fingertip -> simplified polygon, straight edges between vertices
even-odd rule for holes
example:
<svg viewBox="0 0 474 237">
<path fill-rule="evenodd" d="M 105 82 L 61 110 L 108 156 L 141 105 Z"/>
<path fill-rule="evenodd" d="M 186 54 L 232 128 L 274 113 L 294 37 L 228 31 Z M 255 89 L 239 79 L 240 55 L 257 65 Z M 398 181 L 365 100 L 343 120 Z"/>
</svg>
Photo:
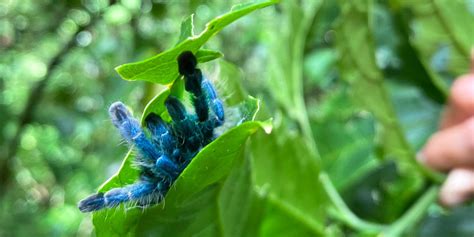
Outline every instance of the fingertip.
<svg viewBox="0 0 474 237">
<path fill-rule="evenodd" d="M 474 191 L 474 169 L 461 168 L 459 169 L 455 169 L 450 172 L 446 180 L 441 189 L 439 194 L 440 202 L 443 206 L 450 207 L 454 207 L 461 204 L 466 201 L 473 197 Z"/>
<path fill-rule="evenodd" d="M 450 89 L 449 102 L 448 106 L 447 106 L 440 124 L 440 128 L 443 129 L 457 124 L 474 115 L 474 47 L 471 52 L 471 69 L 469 74 L 466 74 L 459 77 L 454 81 Z"/>
<path fill-rule="evenodd" d="M 454 82 L 451 88 L 450 97 L 450 103 L 453 109 L 468 116 L 474 113 L 474 74 L 468 74 L 460 77 Z"/>
<path fill-rule="evenodd" d="M 437 132 L 431 136 L 421 151 L 417 156 L 419 162 L 431 168 L 441 171 L 446 171 L 458 167 L 474 167 L 474 160 L 472 154 L 474 154 L 474 117 L 459 124 Z"/>
<path fill-rule="evenodd" d="M 426 166 L 435 170 L 442 171 L 447 171 L 450 167 L 449 158 L 445 157 L 443 147 L 446 147 L 440 145 L 444 143 L 444 140 L 442 132 L 438 132 L 431 136 L 421 151 L 417 153 L 416 158 L 418 162 Z"/>
</svg>

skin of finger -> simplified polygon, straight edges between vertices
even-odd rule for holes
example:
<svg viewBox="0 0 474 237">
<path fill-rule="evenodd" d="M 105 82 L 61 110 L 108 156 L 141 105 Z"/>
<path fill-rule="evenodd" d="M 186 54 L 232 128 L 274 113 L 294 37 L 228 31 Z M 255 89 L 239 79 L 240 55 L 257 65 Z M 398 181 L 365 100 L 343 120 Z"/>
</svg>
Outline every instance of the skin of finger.
<svg viewBox="0 0 474 237">
<path fill-rule="evenodd" d="M 447 108 L 446 108 L 442 119 L 440 124 L 440 128 L 443 129 L 450 127 L 462 122 L 470 117 L 474 117 L 474 74 L 469 74 L 459 77 L 453 84 L 451 88 L 450 96 Z"/>
<path fill-rule="evenodd" d="M 473 104 L 474 102 L 474 88 L 474 46 L 471 50 L 471 56 L 470 60 L 471 64 L 469 73 L 465 75 L 458 78 L 453 84 L 451 88 L 449 101 L 448 105 L 445 110 L 440 124 L 440 130 L 457 124 L 463 121 L 474 114 Z"/>
<path fill-rule="evenodd" d="M 441 130 L 436 133 L 430 138 L 420 154 L 422 158 L 420 161 L 429 167 L 441 171 L 446 171 L 453 168 L 465 166 L 474 168 L 474 117 L 472 117 L 467 120 L 459 124 L 443 130 Z"/>
<path fill-rule="evenodd" d="M 474 169 L 464 168 L 459 168 L 451 171 L 448 176 L 441 189 L 439 196 L 441 204 L 448 207 L 452 207 L 458 205 L 467 200 L 473 197 L 474 193 Z"/>
</svg>

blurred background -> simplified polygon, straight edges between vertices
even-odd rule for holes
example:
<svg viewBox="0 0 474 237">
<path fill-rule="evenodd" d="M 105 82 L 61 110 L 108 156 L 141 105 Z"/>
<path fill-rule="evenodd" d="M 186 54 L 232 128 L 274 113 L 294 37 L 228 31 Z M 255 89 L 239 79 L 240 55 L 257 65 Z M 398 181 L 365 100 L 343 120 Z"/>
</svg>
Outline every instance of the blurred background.
<svg viewBox="0 0 474 237">
<path fill-rule="evenodd" d="M 307 20 L 307 26 L 292 25 L 301 14 L 286 7 L 278 5 L 261 10 L 239 20 L 214 37 L 205 47 L 223 52 L 224 58 L 205 64 L 213 76 L 240 76 L 244 91 L 263 100 L 267 111 L 278 121 L 286 124 L 282 137 L 301 130 L 314 140 L 322 160 L 321 164 L 354 212 L 366 219 L 388 223 L 400 216 L 421 191 L 405 192 L 407 181 L 391 186 L 385 184 L 397 179 L 394 162 L 379 161 L 384 149 L 377 138 L 377 112 L 362 106 L 364 99 L 371 100 L 378 97 L 358 97 L 353 95 L 377 93 L 369 86 L 363 87 L 361 93 L 354 93 L 351 78 L 371 77 L 370 73 L 380 74 L 388 99 L 374 107 L 392 111 L 410 150 L 417 151 L 436 129 L 439 115 L 453 79 L 468 70 L 469 51 L 474 37 L 474 0 L 438 0 L 397 1 L 375 0 L 369 10 L 368 25 L 357 25 L 351 18 L 354 12 L 346 1 L 301 1 L 301 6 L 294 6 Z M 199 33 L 210 19 L 227 11 L 238 1 L 198 0 L 194 1 L 174 0 L 82 0 L 64 1 L 42 0 L 0 0 L 0 236 L 93 236 L 93 228 L 90 216 L 79 212 L 76 206 L 78 201 L 94 191 L 117 170 L 127 150 L 108 118 L 107 109 L 112 102 L 120 100 L 133 108 L 137 117 L 151 98 L 160 90 L 159 86 L 144 82 L 128 82 L 121 79 L 113 68 L 121 64 L 145 59 L 173 46 L 178 40 L 181 20 L 194 13 L 195 32 Z M 474 232 L 474 209 L 470 205 L 448 212 L 435 205 L 413 233 L 418 236 L 445 236 L 442 231 L 460 229 L 456 236 L 471 236 Z M 287 72 L 278 73 L 290 66 L 298 69 L 302 89 L 282 92 L 288 85 L 277 81 Z M 370 28 L 373 41 L 357 42 L 357 32 Z M 367 44 L 374 49 L 375 66 L 370 64 L 363 51 Z M 304 101 L 300 113 L 290 110 L 293 98 Z M 352 53 L 358 67 L 347 67 L 347 56 Z M 290 47 L 297 47 L 299 54 L 284 54 Z M 298 123 L 302 113 L 309 127 Z M 453 225 L 441 230 L 440 223 Z"/>
</svg>

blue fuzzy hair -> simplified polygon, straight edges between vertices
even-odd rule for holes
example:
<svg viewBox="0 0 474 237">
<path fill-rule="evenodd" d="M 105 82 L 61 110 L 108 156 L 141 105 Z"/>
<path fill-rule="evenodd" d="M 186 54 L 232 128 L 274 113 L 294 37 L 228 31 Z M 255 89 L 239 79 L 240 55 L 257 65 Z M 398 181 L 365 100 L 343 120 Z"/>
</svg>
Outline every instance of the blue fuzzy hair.
<svg viewBox="0 0 474 237">
<path fill-rule="evenodd" d="M 112 189 L 104 193 L 96 193 L 80 201 L 78 206 L 81 212 L 97 211 L 106 208 L 113 208 L 125 203 L 135 203 L 139 206 L 144 207 L 159 203 L 166 194 L 173 183 L 196 154 L 205 146 L 215 139 L 214 129 L 224 124 L 224 109 L 223 104 L 211 82 L 204 77 L 200 69 L 196 68 L 197 60 L 192 52 L 185 51 L 177 59 L 179 72 L 185 79 L 185 90 L 191 94 L 194 109 L 196 114 L 189 114 L 181 101 L 171 96 L 165 101 L 165 105 L 172 120 L 168 125 L 159 115 L 152 113 L 145 118 L 145 128 L 141 127 L 139 122 L 131 114 L 125 105 L 121 102 L 115 102 L 110 106 L 109 111 L 111 120 L 122 136 L 137 152 L 135 163 L 140 171 L 139 180 L 130 185 Z"/>
</svg>

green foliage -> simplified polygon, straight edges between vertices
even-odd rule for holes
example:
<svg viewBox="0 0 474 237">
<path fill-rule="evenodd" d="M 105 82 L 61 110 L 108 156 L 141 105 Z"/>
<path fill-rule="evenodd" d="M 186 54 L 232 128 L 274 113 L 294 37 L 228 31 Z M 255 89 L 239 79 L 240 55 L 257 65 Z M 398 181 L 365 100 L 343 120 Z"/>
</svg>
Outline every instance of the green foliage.
<svg viewBox="0 0 474 237">
<path fill-rule="evenodd" d="M 437 128 L 437 121 L 453 80 L 468 69 L 469 52 L 474 43 L 468 32 L 473 32 L 474 10 L 471 1 L 418 0 L 385 0 L 337 1 L 322 0 L 280 1 L 272 0 L 241 4 L 237 1 L 164 1 L 136 0 L 118 1 L 109 6 L 107 1 L 45 1 L 9 1 L 0 4 L 0 116 L 0 168 L 9 167 L 10 173 L 0 173 L 0 188 L 7 187 L 0 195 L 0 236 L 351 236 L 473 236 L 472 203 L 453 210 L 447 210 L 436 204 L 438 187 L 444 176 L 424 169 L 415 161 L 415 154 Z M 205 74 L 213 81 L 226 105 L 226 123 L 221 136 L 202 150 L 182 173 L 160 205 L 144 209 L 126 206 L 85 215 L 77 211 L 76 202 L 93 192 L 104 191 L 135 182 L 139 173 L 132 165 L 134 153 L 119 145 L 120 139 L 107 117 L 106 107 L 114 101 L 122 100 L 143 119 L 152 111 L 169 120 L 163 101 L 170 95 L 187 100 L 184 84 L 177 71 L 176 57 L 187 49 L 195 53 Z M 37 107 L 24 124 L 22 115 L 32 94 Z M 38 96 L 29 90 L 44 82 L 44 89 Z M 60 53 L 63 45 L 68 45 L 64 54 Z M 20 134 L 15 145 L 15 134 Z"/>
<path fill-rule="evenodd" d="M 93 221 L 98 236 L 119 236 L 162 232 L 167 235 L 176 236 L 189 236 L 202 231 L 210 231 L 216 235 L 220 229 L 235 228 L 228 226 L 222 226 L 215 220 L 219 219 L 219 205 L 204 205 L 195 201 L 207 199 L 206 204 L 214 202 L 219 191 L 215 186 L 218 182 L 227 177 L 237 159 L 242 159 L 246 140 L 260 128 L 269 133 L 271 129 L 271 122 L 252 122 L 258 110 L 258 100 L 250 98 L 239 107 L 241 119 L 244 123 L 226 132 L 199 152 L 193 160 L 174 183 L 161 205 L 141 211 L 138 207 L 121 213 L 114 210 L 101 211 L 93 215 Z M 203 57 L 213 59 L 212 55 L 220 55 L 219 53 L 210 51 L 198 51 L 197 50 L 211 35 L 216 33 L 226 25 L 251 11 L 268 5 L 268 3 L 256 4 L 234 8 L 231 12 L 212 21 L 206 26 L 207 30 L 194 39 L 197 44 L 185 39 L 193 36 L 193 25 L 192 16 L 184 20 L 181 27 L 180 43 L 168 52 L 162 53 L 153 58 L 140 63 L 128 64 L 118 67 L 118 71 L 126 80 L 128 75 L 135 73 L 133 77 L 146 79 L 147 75 L 156 78 L 169 78 L 178 77 L 176 59 L 181 52 L 194 50 L 200 63 Z M 134 182 L 139 175 L 133 167 L 134 154 L 130 150 L 117 174 L 109 180 L 98 191 L 105 192 L 115 187 L 120 187 Z M 166 113 L 164 101 L 171 94 L 183 95 L 184 88 L 180 79 L 172 86 L 164 90 L 148 103 L 142 116 L 142 120 L 150 113 L 156 113 L 162 116 Z M 189 207 L 194 213 L 186 218 L 182 218 L 183 214 L 190 212 Z M 163 84 L 173 82 L 165 80 L 153 81 Z M 146 222 L 141 218 L 155 220 L 152 222 Z M 213 194 L 209 193 L 208 188 L 214 189 Z M 169 223 L 168 219 L 176 219 L 177 221 Z M 226 203 L 231 197 L 221 200 Z M 160 219 L 164 221 L 162 225 L 158 225 Z M 157 66 L 151 66 L 151 60 Z M 183 226 L 191 227 L 183 230 Z M 226 223 L 231 226 L 235 223 Z M 154 71 L 159 66 L 160 70 Z M 171 59 L 169 55 L 174 55 Z"/>
<path fill-rule="evenodd" d="M 250 4 L 234 7 L 230 12 L 215 19 L 206 24 L 206 29 L 198 35 L 194 37 L 192 34 L 193 27 L 188 25 L 193 23 L 191 19 L 185 21 L 182 25 L 183 32 L 181 33 L 181 37 L 186 37 L 184 41 L 181 42 L 175 47 L 151 58 L 140 62 L 125 64 L 116 68 L 117 72 L 126 80 L 143 80 L 161 84 L 167 84 L 173 82 L 178 76 L 176 57 L 182 52 L 187 51 L 195 52 L 199 62 L 203 62 L 203 58 L 208 58 L 210 53 L 202 52 L 198 54 L 197 52 L 200 47 L 209 40 L 212 36 L 216 34 L 226 26 L 239 18 L 253 11 L 276 3 L 274 0 L 265 2 Z"/>
<path fill-rule="evenodd" d="M 369 26 L 368 8 L 373 7 L 366 3 L 347 7 L 342 14 L 346 14 L 347 21 L 340 22 L 339 34 L 337 36 L 338 44 L 341 48 L 341 53 L 346 56 L 340 62 L 342 69 L 342 77 L 347 80 L 350 86 L 350 92 L 361 108 L 366 110 L 372 114 L 376 120 L 376 134 L 379 151 L 378 157 L 383 160 L 395 160 L 397 164 L 397 170 L 403 178 L 395 183 L 390 184 L 390 195 L 393 200 L 403 200 L 399 203 L 406 203 L 422 188 L 424 184 L 421 176 L 421 172 L 417 172 L 418 163 L 416 161 L 414 152 L 405 139 L 404 135 L 396 119 L 396 115 L 383 84 L 383 75 L 376 65 L 375 54 L 375 50 L 370 27 L 362 28 L 356 26 L 364 24 Z M 392 219 L 402 213 L 395 213 L 403 209 L 392 203 L 389 208 L 395 209 Z M 362 57 L 366 60 L 357 60 L 358 57 Z M 385 210 L 386 214 L 392 211 Z M 364 48 L 359 46 L 364 44 Z"/>
</svg>

